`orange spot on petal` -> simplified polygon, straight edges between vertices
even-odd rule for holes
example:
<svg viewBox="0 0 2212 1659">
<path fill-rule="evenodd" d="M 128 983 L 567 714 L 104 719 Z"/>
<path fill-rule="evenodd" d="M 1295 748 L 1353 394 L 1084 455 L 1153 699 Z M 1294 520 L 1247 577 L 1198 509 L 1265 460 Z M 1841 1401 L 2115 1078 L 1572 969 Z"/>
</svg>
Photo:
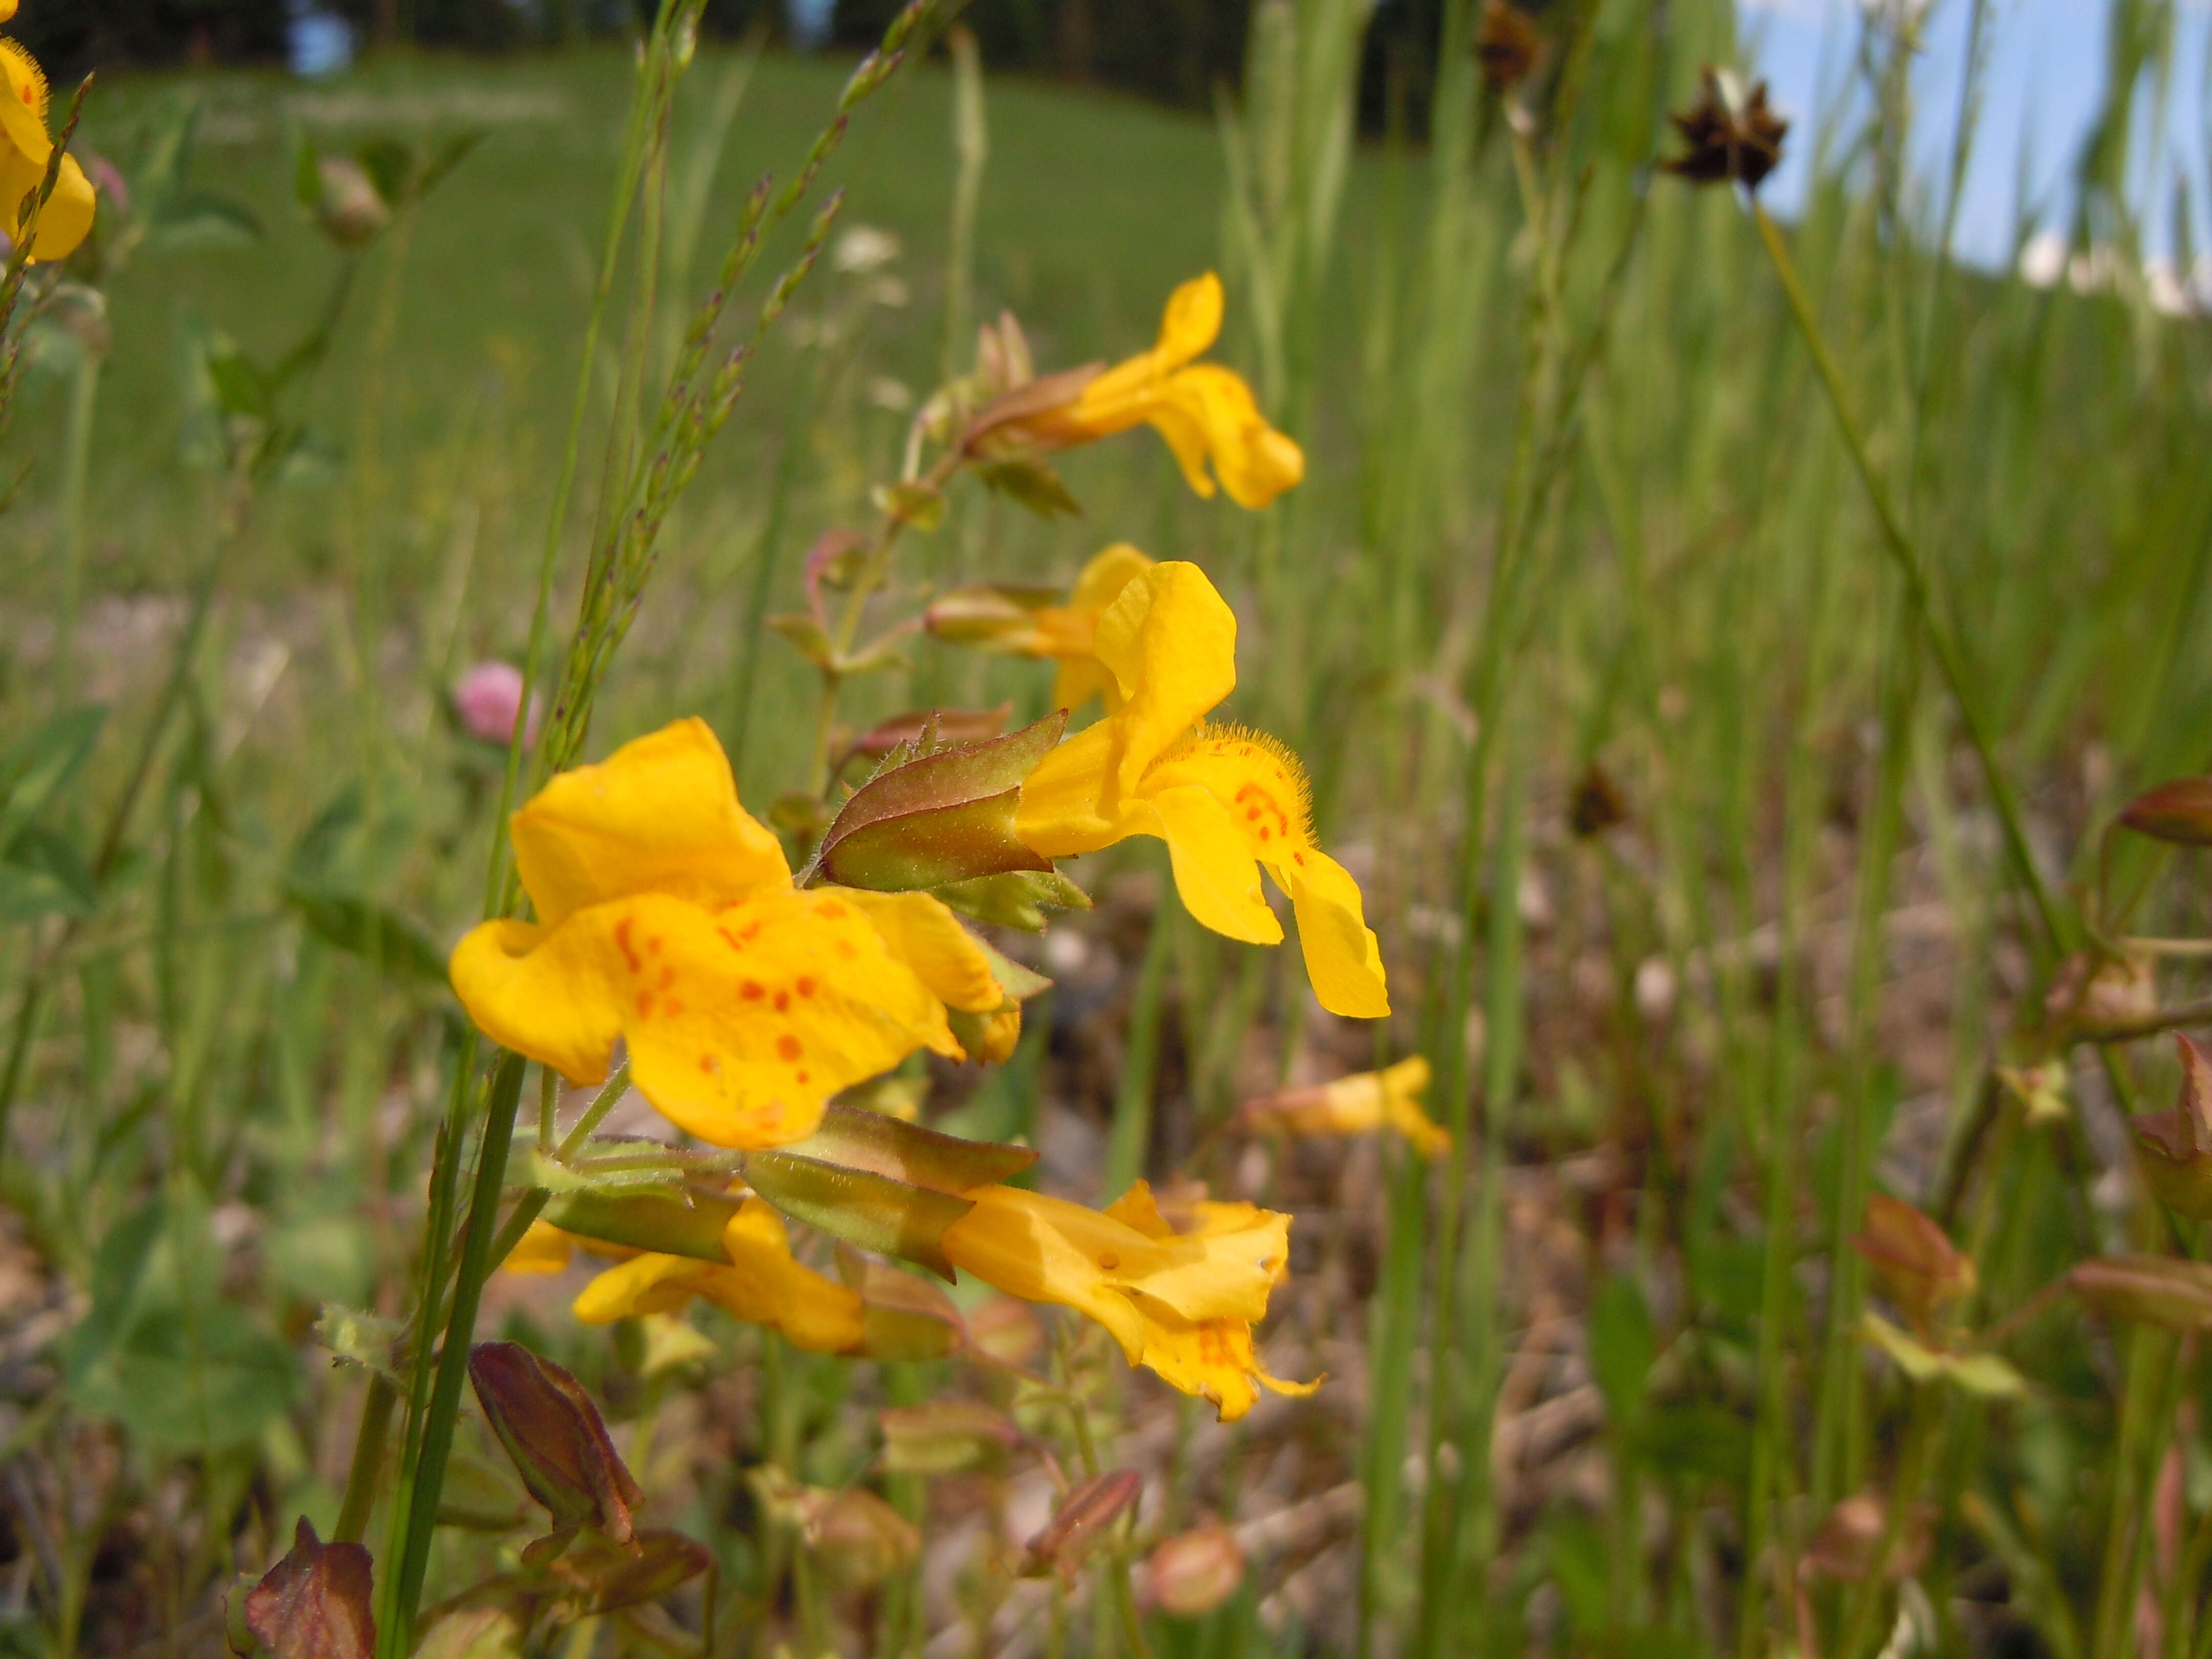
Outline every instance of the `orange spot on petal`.
<svg viewBox="0 0 2212 1659">
<path fill-rule="evenodd" d="M 815 993 L 816 982 L 811 975 L 801 975 L 794 982 L 793 989 L 800 998 L 811 998 Z"/>
<path fill-rule="evenodd" d="M 630 970 L 635 973 L 641 967 L 641 960 L 630 944 L 630 934 L 634 918 L 624 916 L 616 923 L 613 931 L 613 937 Z"/>
<path fill-rule="evenodd" d="M 672 997 L 666 1000 L 664 1008 L 665 1018 L 672 1019 L 680 1018 L 684 1012 L 684 1004 L 678 999 Z"/>
<path fill-rule="evenodd" d="M 778 990 L 774 996 L 774 1005 L 777 1012 L 781 1012 L 788 1010 L 790 998 L 787 991 Z"/>
<path fill-rule="evenodd" d="M 799 1058 L 803 1051 L 801 1045 L 796 1037 L 787 1033 L 778 1037 L 776 1047 L 779 1055 L 787 1062 L 794 1062 Z"/>
<path fill-rule="evenodd" d="M 635 1000 L 635 1005 L 638 1016 L 641 1018 L 651 1018 L 654 1000 L 650 991 L 639 991 Z"/>
<path fill-rule="evenodd" d="M 762 1000 L 765 994 L 763 986 L 756 981 L 748 980 L 744 981 L 740 988 L 740 994 L 743 999 L 749 1001 L 757 1001 Z"/>
</svg>

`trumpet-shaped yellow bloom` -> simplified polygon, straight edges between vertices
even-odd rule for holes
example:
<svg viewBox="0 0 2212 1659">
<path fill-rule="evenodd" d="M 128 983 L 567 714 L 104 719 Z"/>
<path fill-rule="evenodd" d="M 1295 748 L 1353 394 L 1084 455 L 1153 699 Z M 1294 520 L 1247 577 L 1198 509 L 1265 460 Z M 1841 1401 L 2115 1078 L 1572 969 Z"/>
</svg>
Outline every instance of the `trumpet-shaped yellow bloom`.
<svg viewBox="0 0 2212 1659">
<path fill-rule="evenodd" d="M 1131 1364 L 1148 1366 L 1182 1392 L 1207 1398 L 1227 1421 L 1249 1412 L 1261 1385 L 1279 1393 L 1303 1395 L 1319 1385 L 1286 1382 L 1268 1374 L 1256 1358 L 1250 1327 L 1266 1314 L 1269 1291 L 1286 1267 L 1289 1217 L 1245 1205 L 1206 1205 L 1198 1231 L 1178 1236 L 1162 1218 L 1147 1187 L 1141 1182 L 1104 1212 L 1030 1191 L 996 1185 L 969 1194 L 975 1207 L 942 1235 L 943 1253 L 955 1265 L 1018 1298 L 1073 1307 L 1106 1328 Z"/>
<path fill-rule="evenodd" d="M 1071 402 L 1022 419 L 1024 433 L 1048 445 L 1061 446 L 1090 441 L 1149 422 L 1169 444 L 1192 488 L 1203 497 L 1214 495 L 1216 479 L 1238 505 L 1257 510 L 1302 481 L 1305 460 L 1297 443 L 1267 424 L 1243 379 L 1221 365 L 1194 362 L 1216 342 L 1225 307 L 1220 279 L 1210 272 L 1180 286 L 1168 301 L 1156 346 L 1091 379 Z"/>
<path fill-rule="evenodd" d="M 605 763 L 559 775 L 510 820 L 519 870 L 538 920 L 487 921 L 462 939 L 449 963 L 453 988 L 477 1024 L 492 1039 L 585 1084 L 605 1079 L 617 1037 L 626 1042 L 636 1088 L 684 1130 L 720 1146 L 758 1149 L 811 1134 L 831 1094 L 889 1069 L 919 1047 L 962 1059 L 945 1009 L 994 1015 L 1007 1000 L 981 948 L 931 896 L 795 889 L 777 839 L 740 807 L 726 759 L 709 728 L 693 718 L 626 745 Z"/>
<path fill-rule="evenodd" d="M 1129 580 L 1097 625 L 1096 655 L 1115 682 L 1122 706 L 1048 755 L 1023 786 L 1016 831 L 1031 848 L 1051 858 L 1081 854 L 1139 834 L 1167 841 L 1177 890 L 1194 917 L 1212 931 L 1255 945 L 1280 943 L 1282 927 L 1261 895 L 1257 869 L 1262 865 L 1291 897 L 1308 971 L 1322 1006 L 1338 1015 L 1377 1018 L 1389 1013 L 1385 973 L 1352 877 L 1317 848 L 1310 829 L 1308 787 L 1297 758 L 1273 739 L 1241 728 L 1199 723 L 1235 686 L 1236 617 L 1200 568 L 1188 562 L 1158 563 Z"/>
<path fill-rule="evenodd" d="M 1431 1075 L 1427 1060 L 1416 1055 L 1382 1071 L 1355 1074 L 1314 1088 L 1289 1091 L 1268 1099 L 1252 1103 L 1245 1115 L 1253 1127 L 1280 1130 L 1297 1136 L 1351 1136 L 1393 1128 L 1427 1158 L 1449 1151 L 1452 1135 L 1425 1114 L 1422 1102 Z"/>
<path fill-rule="evenodd" d="M 1027 606 L 1007 601 L 992 589 L 973 590 L 984 595 L 987 607 L 980 615 L 963 610 L 955 639 L 989 650 L 1058 661 L 1059 670 L 1054 693 L 1054 707 L 1073 711 L 1095 696 L 1103 696 L 1109 712 L 1119 706 L 1118 687 L 1095 656 L 1097 621 L 1129 581 L 1155 563 L 1131 544 L 1117 543 L 1096 554 L 1085 566 L 1066 604 Z M 955 603 L 970 597 L 965 593 L 951 596 Z"/>
<path fill-rule="evenodd" d="M 0 232 L 15 238 L 23 204 L 41 185 L 54 149 L 47 126 L 49 101 L 46 79 L 34 58 L 14 40 L 0 39 L 0 77 L 5 77 L 4 96 L 0 96 Z M 54 191 L 40 215 L 31 248 L 33 260 L 64 258 L 81 243 L 92 226 L 97 204 L 94 188 L 74 157 L 64 155 Z M 0 22 L 14 15 L 12 0 L 0 12 Z"/>
<path fill-rule="evenodd" d="M 813 1352 L 842 1353 L 861 1351 L 866 1337 L 864 1304 L 859 1293 L 801 1265 L 793 1257 L 784 1222 L 773 1208 L 757 1197 L 748 1197 L 724 1228 L 722 1241 L 728 1265 L 667 1255 L 641 1254 L 595 1277 L 577 1297 L 573 1310 L 579 1321 L 590 1325 L 680 1310 L 695 1297 L 705 1297 L 742 1320 L 778 1330 L 796 1346 Z"/>
</svg>

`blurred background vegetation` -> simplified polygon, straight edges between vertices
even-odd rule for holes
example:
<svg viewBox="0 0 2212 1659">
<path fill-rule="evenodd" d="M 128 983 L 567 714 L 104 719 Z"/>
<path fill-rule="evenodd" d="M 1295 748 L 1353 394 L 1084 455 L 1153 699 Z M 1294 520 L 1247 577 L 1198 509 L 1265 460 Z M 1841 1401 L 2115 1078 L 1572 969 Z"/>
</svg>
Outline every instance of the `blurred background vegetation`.
<svg viewBox="0 0 2212 1659">
<path fill-rule="evenodd" d="M 1048 522 L 979 492 L 912 547 L 902 598 L 971 580 L 1062 585 L 1104 543 L 1200 561 L 1238 610 L 1236 711 L 1307 757 L 1324 839 L 1358 875 L 1390 965 L 1395 1014 L 1370 1030 L 1310 1002 L 1295 959 L 1204 934 L 1162 898 L 1161 868 L 1129 847 L 1085 862 L 1097 908 L 1036 959 L 1059 981 L 1005 1070 L 922 1079 L 935 1124 L 1034 1142 L 1042 1181 L 1087 1202 L 1133 1177 L 1204 1180 L 1295 1212 L 1293 1273 L 1263 1334 L 1273 1370 L 1332 1380 L 1231 1429 L 1088 1347 L 1075 1356 L 1115 1455 L 1141 1469 L 1144 1542 L 1218 1516 L 1249 1563 L 1231 1593 L 1147 1638 L 1175 1658 L 1451 1653 L 2201 1656 L 2212 1650 L 2211 1302 L 2160 1323 L 2053 1289 L 2084 1259 L 2203 1258 L 2203 1226 L 2145 1189 L 2130 1144 L 2133 1115 L 2177 1099 L 2171 1039 L 2098 1032 L 2074 1018 L 2092 963 L 2179 939 L 2126 991 L 2137 1014 L 2203 1008 L 2203 854 L 2107 836 L 2139 789 L 2212 766 L 2212 328 L 2150 283 L 2144 228 L 2172 205 L 2134 191 L 2171 69 L 2174 9 L 2118 0 L 2081 213 L 2045 281 L 1948 257 L 1967 152 L 2017 137 L 1960 122 L 1932 173 L 1916 161 L 1911 75 L 1927 13 L 1904 4 L 1854 15 L 1845 73 L 1855 96 L 1788 112 L 1814 162 L 1803 205 L 1778 232 L 1808 290 L 1794 311 L 1745 203 L 1655 166 L 1678 142 L 1666 121 L 1741 39 L 1723 0 L 1560 0 L 1532 18 L 1532 72 L 1486 80 L 1468 0 L 980 0 L 981 106 L 941 55 L 895 81 L 855 123 L 833 170 L 844 216 L 694 489 L 670 520 L 659 568 L 602 703 L 592 750 L 699 712 L 735 755 L 748 803 L 793 787 L 811 741 L 816 677 L 763 623 L 803 605 L 803 550 L 824 530 L 865 519 L 930 390 L 1012 309 L 1041 367 L 1141 349 L 1181 280 L 1218 268 L 1231 295 L 1223 351 L 1308 450 L 1307 483 L 1266 515 L 1195 499 L 1149 437 L 1069 456 L 1084 511 Z M 41 318 L 0 465 L 24 483 L 0 534 L 0 716 L 12 793 L 46 733 L 76 733 L 74 767 L 9 818 L 0 1142 L 0 1651 L 46 1656 L 213 1651 L 225 1595 L 338 1510 L 363 1377 L 315 1334 L 330 1305 L 400 1312 L 459 1018 L 436 968 L 477 911 L 500 758 L 452 718 L 449 696 L 471 662 L 519 659 L 634 64 L 619 13 L 408 0 L 352 14 L 396 43 L 326 81 L 281 69 L 287 17 L 271 5 L 28 2 L 15 23 L 59 77 L 102 68 L 79 135 L 125 187 L 69 275 L 100 297 Z M 883 1473 L 877 1413 L 957 1389 L 990 1391 L 951 1365 L 878 1367 L 805 1355 L 709 1312 L 712 1351 L 659 1368 L 639 1331 L 580 1329 L 559 1286 L 497 1280 L 481 1328 L 569 1364 L 605 1406 L 657 1523 L 714 1550 L 728 1585 L 718 1652 L 774 1653 L 801 1629 L 850 1653 L 1114 1650 L 1104 1620 L 1001 1570 L 1043 1478 Z M 765 170 L 787 173 L 818 130 L 876 11 L 841 8 L 817 56 L 718 9 L 673 118 L 659 319 L 629 349 L 658 370 Z M 1418 1052 L 1460 1155 L 1431 1164 L 1395 1141 L 1278 1146 L 1236 1127 L 1238 1103 Z M 769 1479 L 881 1491 L 927 1540 L 864 1583 L 808 1589 Z M 426 158 L 473 143 L 434 193 L 346 246 L 300 192 L 307 154 Z M 856 720 L 934 703 L 1044 712 L 1036 666 L 913 642 L 910 662 L 855 689 Z M 1931 1325 L 1853 1244 L 1878 1192 L 1920 1206 L 1978 1265 Z M 524 1504 L 477 1425 L 429 1601 L 513 1555 Z M 272 419 L 265 384 L 304 337 L 315 370 L 286 384 L 284 459 L 244 513 L 225 458 Z M 556 619 L 573 615 L 586 526 L 560 531 Z M 560 1651 L 659 1651 L 667 1643 L 609 1623 Z M 596 440 L 620 380 L 612 346 L 588 363 Z M 1966 707 L 1929 652 L 1929 616 L 1960 643 Z M 2019 799 L 2033 882 L 2008 846 L 1994 778 Z M 1917 592 L 1892 556 L 1907 538 L 1930 581 Z"/>
</svg>

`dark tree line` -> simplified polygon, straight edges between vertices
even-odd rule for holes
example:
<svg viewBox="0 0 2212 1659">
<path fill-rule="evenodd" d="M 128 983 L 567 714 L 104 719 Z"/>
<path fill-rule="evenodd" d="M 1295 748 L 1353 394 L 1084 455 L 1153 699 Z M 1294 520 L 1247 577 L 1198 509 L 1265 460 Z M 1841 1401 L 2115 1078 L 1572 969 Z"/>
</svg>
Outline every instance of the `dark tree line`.
<svg viewBox="0 0 2212 1659">
<path fill-rule="evenodd" d="M 1207 108 L 1217 86 L 1234 85 L 1241 75 L 1253 0 L 972 0 L 963 13 L 991 70 L 1107 85 L 1185 108 Z M 98 65 L 281 60 L 294 0 L 28 0 L 11 28 L 61 79 Z M 313 0 L 347 18 L 364 41 L 403 41 L 437 48 L 497 52 L 553 46 L 624 30 L 653 0 Z M 1412 132 L 1423 130 L 1442 0 L 1380 0 L 1370 33 L 1362 92 L 1362 125 L 1380 131 L 1395 118 Z M 781 27 L 786 0 L 708 0 L 707 27 L 727 38 Z M 856 50 L 875 40 L 902 0 L 836 0 L 832 44 Z"/>
</svg>

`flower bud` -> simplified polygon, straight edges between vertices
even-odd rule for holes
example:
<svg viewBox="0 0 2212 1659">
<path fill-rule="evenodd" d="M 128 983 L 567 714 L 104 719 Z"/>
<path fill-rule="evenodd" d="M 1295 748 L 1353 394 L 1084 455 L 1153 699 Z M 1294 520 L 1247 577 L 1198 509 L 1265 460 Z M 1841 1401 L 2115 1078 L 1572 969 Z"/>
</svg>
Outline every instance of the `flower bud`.
<svg viewBox="0 0 2212 1659">
<path fill-rule="evenodd" d="M 1525 11 L 1504 0 L 1485 0 L 1475 33 L 1474 49 L 1486 82 L 1493 92 L 1504 92 L 1525 79 L 1536 64 L 1541 41 L 1534 21 Z"/>
<path fill-rule="evenodd" d="M 889 717 L 853 739 L 845 758 L 857 756 L 878 761 L 902 744 L 920 745 L 927 736 L 936 745 L 963 744 L 989 739 L 1001 735 L 1012 711 L 1012 702 L 1002 702 L 994 708 L 983 709 L 939 708 L 912 710 Z"/>
<path fill-rule="evenodd" d="M 2154 969 L 2148 958 L 2139 956 L 2094 958 L 2086 953 L 2075 953 L 2063 963 L 2045 1000 L 2045 1013 L 2064 1037 L 2092 1042 L 2116 1040 L 2140 1034 L 2148 1024 L 2156 1020 L 2159 1012 Z"/>
<path fill-rule="evenodd" d="M 2212 1265 L 2142 1255 L 2090 1259 L 2076 1265 L 2068 1275 L 2068 1285 L 2084 1305 L 2107 1316 L 2191 1334 L 2212 1329 Z"/>
<path fill-rule="evenodd" d="M 2191 777 L 2163 783 L 2136 796 L 2121 813 L 2118 823 L 2140 834 L 2179 845 L 2201 847 L 2212 846 L 2212 778 Z"/>
<path fill-rule="evenodd" d="M 1215 1610 L 1237 1591 L 1247 1567 L 1244 1554 L 1231 1531 L 1218 1522 L 1211 1522 L 1163 1540 L 1152 1552 L 1146 1566 L 1146 1589 L 1148 1601 L 1158 1611 L 1180 1618 L 1198 1618 Z"/>
<path fill-rule="evenodd" d="M 946 1474 L 996 1462 L 1021 1444 L 1024 1437 L 1016 1425 L 992 1407 L 978 1401 L 945 1398 L 910 1407 L 882 1408 L 878 1415 L 884 1442 L 884 1467 L 888 1473 L 928 1475 Z"/>
<path fill-rule="evenodd" d="M 249 1631 L 278 1659 L 368 1659 L 375 1650 L 371 1557 L 358 1543 L 323 1544 L 311 1523 L 303 1516 L 298 1520 L 293 1547 L 244 1597 L 244 1620 Z"/>
<path fill-rule="evenodd" d="M 626 1547 L 600 1537 L 583 1539 L 549 1565 L 549 1575 L 562 1585 L 577 1616 L 590 1616 L 655 1601 L 709 1569 L 713 1559 L 707 1549 L 678 1532 L 656 1528 L 637 1532 Z"/>
<path fill-rule="evenodd" d="M 1924 1332 L 1936 1310 L 1971 1292 L 1978 1282 L 1974 1262 L 1954 1247 L 1936 1222 L 1910 1205 L 1878 1191 L 1869 1197 L 1862 1231 L 1851 1237 L 1853 1245 L 1869 1264 L 1882 1291 L 1917 1330 Z"/>
<path fill-rule="evenodd" d="M 992 647 L 1007 651 L 1044 650 L 1048 642 L 1043 633 L 1044 614 L 1063 605 L 1064 595 L 1055 588 L 989 584 L 966 587 L 945 593 L 933 602 L 924 612 L 924 626 L 932 635 L 951 643 Z"/>
<path fill-rule="evenodd" d="M 973 1310 L 966 1319 L 970 1349 L 999 1364 L 1016 1370 L 1024 1369 L 1040 1353 L 1046 1340 L 1042 1323 L 1030 1305 L 1008 1294 L 994 1294 Z"/>
<path fill-rule="evenodd" d="M 835 1587 L 849 1591 L 872 1588 L 909 1565 L 920 1554 L 921 1538 L 916 1528 L 881 1497 L 864 1487 L 848 1487 L 829 1498 L 804 1531 L 804 1540 Z"/>
<path fill-rule="evenodd" d="M 823 836 L 817 860 L 824 875 L 842 885 L 886 891 L 914 890 L 1016 870 L 1051 871 L 1051 861 L 1031 851 L 1014 832 L 1015 816 L 1022 783 L 1060 738 L 1066 716 L 1059 712 L 1013 734 L 979 742 L 951 744 L 882 770 L 848 801 Z"/>
<path fill-rule="evenodd" d="M 532 1496 L 551 1513 L 556 1531 L 590 1525 L 619 1545 L 630 1543 L 633 1536 L 632 1509 L 642 1501 L 642 1492 L 615 1451 L 597 1407 L 571 1373 L 512 1341 L 476 1344 L 470 1351 L 469 1374 L 486 1418 L 512 1460 Z"/>
<path fill-rule="evenodd" d="M 503 746 L 508 744 L 520 719 L 523 721 L 523 742 L 526 748 L 534 744 L 540 720 L 541 702 L 534 694 L 530 697 L 526 720 L 523 720 L 524 677 L 520 670 L 504 661 L 492 660 L 477 664 L 465 675 L 452 694 L 454 711 L 464 728 L 478 739 Z"/>
<path fill-rule="evenodd" d="M 364 246 L 390 225 L 392 212 L 365 167 L 351 156 L 325 155 L 314 162 L 318 191 L 313 207 L 318 222 L 330 240 L 349 251 Z"/>
<path fill-rule="evenodd" d="M 1071 1583 L 1081 1565 L 1124 1514 L 1133 1510 L 1141 1492 L 1141 1478 L 1134 1470 L 1117 1469 L 1085 1481 L 1070 1491 L 1043 1528 L 1029 1540 L 1021 1570 L 1022 1577 L 1040 1577 L 1056 1571 L 1064 1582 Z"/>
<path fill-rule="evenodd" d="M 2183 1085 L 2174 1109 L 2137 1115 L 2130 1121 L 2137 1155 L 2137 1166 L 2154 1195 L 2177 1212 L 2192 1220 L 2212 1219 L 2212 1054 L 2185 1035 L 2175 1034 L 2183 1068 Z"/>
<path fill-rule="evenodd" d="M 1832 1510 L 1807 1551 L 1803 1564 L 1808 1570 L 1832 1578 L 1853 1582 L 1864 1579 L 1871 1572 L 1888 1523 L 1884 1499 L 1873 1493 L 1858 1493 L 1840 1501 Z M 1930 1505 L 1916 1505 L 1899 1530 L 1881 1569 L 1884 1579 L 1893 1583 L 1914 1574 L 1925 1561 L 1931 1547 L 1934 1512 Z"/>
</svg>

